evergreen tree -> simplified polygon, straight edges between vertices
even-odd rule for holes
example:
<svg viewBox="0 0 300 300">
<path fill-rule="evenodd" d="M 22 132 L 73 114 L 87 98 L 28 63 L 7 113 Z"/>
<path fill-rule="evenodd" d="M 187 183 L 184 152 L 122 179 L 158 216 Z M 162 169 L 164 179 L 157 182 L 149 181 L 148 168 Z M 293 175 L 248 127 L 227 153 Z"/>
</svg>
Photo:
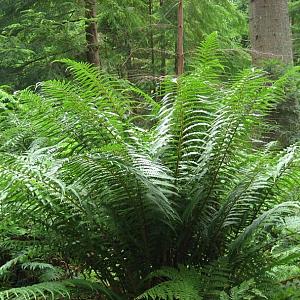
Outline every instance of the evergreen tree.
<svg viewBox="0 0 300 300">
<path fill-rule="evenodd" d="M 279 60 L 288 64 L 293 64 L 292 40 L 288 10 L 288 0 L 250 0 L 250 34 L 252 49 L 253 64 L 257 64 L 263 60 L 270 59 Z"/>
<path fill-rule="evenodd" d="M 86 30 L 87 52 L 87 62 L 88 62 L 98 67 L 100 67 L 99 46 L 98 30 L 97 25 L 96 19 L 97 17 L 97 1 L 95 0 L 85 0 L 85 8 L 86 26 Z"/>
<path fill-rule="evenodd" d="M 16 89 L 28 86 L 41 80 L 61 76 L 63 72 L 57 64 L 51 64 L 54 60 L 64 57 L 93 63 L 99 65 L 101 57 L 101 68 L 110 72 L 129 79 L 138 84 L 153 89 L 153 83 L 161 79 L 156 75 L 175 74 L 177 70 L 173 67 L 177 56 L 176 50 L 177 38 L 177 7 L 172 0 L 149 1 L 139 0 L 127 0 L 79 1 L 75 0 L 19 1 L 6 0 L 1 3 L 0 13 L 1 17 L 0 26 L 2 47 L 0 54 L 0 79 L 1 85 L 9 85 Z M 205 36 L 214 31 L 219 31 L 225 48 L 237 48 L 244 26 L 244 21 L 234 5 L 228 0 L 200 1 L 192 0 L 183 3 L 185 24 L 184 35 L 185 56 L 188 66 L 194 53 Z M 228 52 L 228 65 L 232 56 L 239 57 L 239 49 Z M 96 52 L 101 48 L 100 55 Z M 91 5 L 88 9 L 87 4 Z"/>
</svg>

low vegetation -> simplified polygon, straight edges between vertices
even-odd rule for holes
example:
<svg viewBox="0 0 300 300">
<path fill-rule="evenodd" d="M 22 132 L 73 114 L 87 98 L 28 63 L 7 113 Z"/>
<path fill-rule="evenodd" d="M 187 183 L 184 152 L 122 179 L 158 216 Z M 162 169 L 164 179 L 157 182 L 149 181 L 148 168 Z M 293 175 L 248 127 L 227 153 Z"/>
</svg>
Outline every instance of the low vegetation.
<svg viewBox="0 0 300 300">
<path fill-rule="evenodd" d="M 191 72 L 177 78 L 167 78 L 161 88 L 160 105 L 145 93 L 124 80 L 118 80 L 87 64 L 66 60 L 56 62 L 67 65 L 68 81 L 48 81 L 38 84 L 33 92 L 29 88 L 12 96 L 1 92 L 0 172 L 1 210 L 0 276 L 1 284 L 0 299 L 195 299 L 295 299 L 299 298 L 299 227 L 300 223 L 298 183 L 300 178 L 299 157 L 299 144 L 295 144 L 283 149 L 274 142 L 267 143 L 265 137 L 277 129 L 266 125 L 266 116 L 282 101 L 284 90 L 292 71 L 274 82 L 260 69 L 246 69 L 233 78 L 226 74 L 218 48 L 216 35 L 212 34 L 202 43 Z"/>
</svg>

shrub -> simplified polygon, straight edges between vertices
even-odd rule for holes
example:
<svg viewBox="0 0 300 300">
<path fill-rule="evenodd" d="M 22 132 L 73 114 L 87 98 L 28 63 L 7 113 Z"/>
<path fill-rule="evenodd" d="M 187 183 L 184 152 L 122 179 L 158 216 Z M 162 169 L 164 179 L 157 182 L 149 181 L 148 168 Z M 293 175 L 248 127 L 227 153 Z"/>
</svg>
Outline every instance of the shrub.
<svg viewBox="0 0 300 300">
<path fill-rule="evenodd" d="M 155 298 L 164 299 L 214 299 L 232 297 L 240 290 L 249 290 L 249 295 L 265 295 L 252 285 L 256 282 L 276 282 L 271 273 L 275 266 L 285 265 L 298 259 L 288 253 L 294 246 L 295 231 L 286 231 L 286 222 L 298 214 L 297 194 L 293 193 L 299 180 L 298 145 L 279 151 L 274 143 L 263 145 L 264 117 L 279 103 L 282 96 L 285 77 L 273 82 L 260 70 L 247 69 L 228 82 L 221 81 L 224 70 L 218 56 L 216 36 L 211 34 L 202 45 L 193 72 L 176 79 L 167 80 L 163 88 L 165 95 L 159 105 L 141 91 L 126 82 L 117 80 L 85 64 L 64 60 L 74 81 L 50 81 L 39 84 L 36 93 L 26 90 L 19 93 L 15 110 L 6 112 L 1 121 L 0 183 L 3 226 L 12 222 L 25 230 L 26 234 L 32 233 L 29 249 L 39 249 L 36 253 L 46 260 L 57 257 L 79 271 L 71 277 L 87 277 L 101 283 L 100 291 L 104 291 L 109 299 Z M 30 300 L 39 292 L 34 292 L 26 294 Z M 300 221 L 295 217 L 292 225 Z"/>
</svg>

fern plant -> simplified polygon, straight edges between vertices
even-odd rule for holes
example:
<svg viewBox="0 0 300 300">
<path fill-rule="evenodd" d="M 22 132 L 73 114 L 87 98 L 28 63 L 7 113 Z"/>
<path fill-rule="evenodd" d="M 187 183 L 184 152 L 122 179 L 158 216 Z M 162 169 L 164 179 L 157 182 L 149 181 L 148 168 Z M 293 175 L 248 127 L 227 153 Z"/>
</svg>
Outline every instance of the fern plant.
<svg viewBox="0 0 300 300">
<path fill-rule="evenodd" d="M 77 267 L 80 271 L 74 278 L 87 277 L 100 284 L 102 293 L 109 299 L 131 299 L 135 297 L 153 299 L 217 299 L 233 288 L 245 281 L 266 280 L 275 266 L 285 263 L 273 254 L 273 245 L 281 245 L 279 253 L 286 253 L 296 242 L 291 240 L 292 233 L 282 234 L 287 218 L 299 214 L 298 196 L 293 192 L 299 181 L 298 145 L 279 151 L 274 143 L 265 145 L 263 141 L 264 117 L 280 102 L 286 78 L 273 82 L 259 70 L 245 70 L 228 82 L 222 82 L 224 71 L 219 55 L 216 35 L 212 33 L 202 45 L 193 72 L 176 79 L 166 80 L 164 88 L 165 94 L 160 104 L 155 103 L 150 97 L 125 81 L 120 81 L 99 72 L 87 64 L 64 60 L 73 81 L 50 81 L 39 84 L 34 92 L 27 90 L 18 93 L 14 111 L 7 111 L 1 120 L 0 179 L 1 201 L 1 216 L 7 225 L 11 222 L 27 230 L 35 228 L 44 233 L 35 246 L 43 253 L 48 251 Z M 29 287 L 29 300 L 39 293 L 51 292 L 42 285 Z M 57 297 L 68 297 L 63 290 Z M 69 287 L 61 281 L 56 284 Z"/>
</svg>

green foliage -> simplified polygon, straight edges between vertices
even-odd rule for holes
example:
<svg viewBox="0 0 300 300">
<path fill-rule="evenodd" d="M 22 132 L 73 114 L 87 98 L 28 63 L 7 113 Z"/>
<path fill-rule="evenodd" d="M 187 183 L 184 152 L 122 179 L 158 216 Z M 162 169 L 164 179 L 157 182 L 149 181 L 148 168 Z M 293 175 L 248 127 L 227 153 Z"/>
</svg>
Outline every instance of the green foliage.
<svg viewBox="0 0 300 300">
<path fill-rule="evenodd" d="M 69 295 L 68 291 L 64 285 L 59 283 L 41 283 L 39 284 L 33 285 L 28 287 L 14 288 L 7 291 L 0 292 L 0 298 L 1 300 L 10 299 L 36 299 L 37 297 L 41 297 L 45 299 L 49 299 L 49 295 L 52 295 L 52 299 L 58 298 L 61 297 L 66 298 L 70 298 Z"/>
<path fill-rule="evenodd" d="M 290 13 L 292 24 L 293 37 L 294 47 L 294 55 L 296 64 L 300 65 L 299 64 L 300 60 L 300 46 L 299 42 L 300 32 L 300 20 L 299 16 L 300 8 L 300 1 L 296 0 L 292 0 L 290 1 L 289 2 Z"/>
<path fill-rule="evenodd" d="M 232 288 L 230 294 L 230 296 L 223 292 L 220 297 L 220 300 L 240 300 L 245 299 L 249 300 L 254 299 L 268 299 L 263 293 L 256 288 L 256 283 L 252 280 L 248 281 L 244 281 L 240 286 Z"/>
<path fill-rule="evenodd" d="M 273 79 L 277 79 L 284 76 L 288 78 L 288 84 L 286 84 L 285 89 L 284 101 L 278 105 L 276 111 L 273 112 L 268 119 L 270 119 L 270 125 L 276 123 L 278 127 L 277 131 L 272 133 L 272 139 L 279 141 L 283 148 L 287 146 L 294 143 L 299 140 L 299 100 L 299 85 L 300 87 L 299 67 L 295 67 L 291 68 L 275 60 L 271 60 L 264 63 L 263 68 L 269 75 Z"/>
<path fill-rule="evenodd" d="M 85 20 L 84 1 L 73 0 L 63 1 L 58 0 L 20 1 L 5 0 L 1 3 L 0 14 L 1 18 L 0 25 L 0 67 L 0 84 L 10 85 L 15 89 L 20 89 L 54 77 L 61 78 L 64 74 L 58 64 L 52 64 L 53 60 L 65 57 L 72 59 L 86 60 Z M 176 40 L 177 4 L 170 0 L 157 1 L 129 0 L 98 1 L 97 14 L 101 67 L 109 72 L 125 78 L 151 89 L 156 89 L 153 83 L 161 81 L 160 75 L 174 74 L 176 56 Z M 232 73 L 236 72 L 238 66 L 244 66 L 250 59 L 238 45 L 246 26 L 245 18 L 229 0 L 199 1 L 185 1 L 185 44 L 186 60 L 190 62 L 197 47 L 207 34 L 218 31 L 222 40 L 222 48 L 226 48 L 226 64 L 231 67 Z M 230 63 L 234 56 L 235 64 Z"/>
<path fill-rule="evenodd" d="M 165 268 L 152 274 L 154 276 L 166 278 L 171 280 L 159 284 L 148 290 L 143 294 L 136 299 L 199 299 L 204 299 L 198 294 L 197 288 L 200 282 L 198 274 L 194 272 L 187 270 L 182 269 L 180 272 L 174 269 L 169 269 Z"/>
<path fill-rule="evenodd" d="M 42 80 L 52 78 L 55 74 L 60 75 L 62 71 L 51 64 L 54 59 L 62 57 L 79 58 L 84 59 L 85 39 L 83 34 L 84 30 L 84 21 L 81 17 L 83 9 L 80 4 L 75 1 L 16 1 L 6 0 L 2 2 L 0 12 L 1 17 L 0 28 L 0 37 L 1 47 L 0 51 L 1 67 L 0 78 L 1 84 L 5 84 L 10 85 L 14 88 L 23 88 Z M 75 4 L 77 7 L 74 11 Z"/>
<path fill-rule="evenodd" d="M 85 289 L 93 291 L 97 296 L 97 291 L 101 290 L 103 292 L 104 289 L 98 284 L 93 283 L 89 283 L 85 280 L 67 280 L 59 282 L 45 282 L 36 284 L 29 286 L 17 288 L 14 288 L 0 292 L 0 300 L 13 299 L 17 300 L 20 299 L 28 300 L 35 299 L 70 299 L 79 294 L 81 289 Z M 113 298 L 109 292 L 103 293 L 107 295 L 108 299 L 119 299 L 117 298 Z M 84 293 L 81 291 L 82 295 Z"/>
<path fill-rule="evenodd" d="M 218 298 L 220 291 L 228 287 L 229 285 L 227 262 L 221 260 L 216 264 L 203 266 L 199 271 L 181 266 L 178 269 L 166 267 L 151 273 L 149 277 L 147 278 L 163 280 L 164 281 L 149 289 L 136 299 L 214 299 Z M 222 263 L 222 268 L 214 268 L 218 265 L 219 267 Z"/>
<path fill-rule="evenodd" d="M 0 186 L 3 248 L 12 252 L 9 260 L 17 257 L 25 250 L 30 253 L 29 262 L 14 260 L 5 270 L 20 262 L 24 271 L 39 273 L 34 282 L 17 287 L 11 283 L 10 289 L 1 293 L 18 297 L 41 295 L 66 298 L 77 287 L 78 281 L 72 282 L 70 287 L 68 279 L 91 279 L 108 299 L 158 298 L 165 299 L 217 299 L 258 296 L 260 287 L 255 288 L 254 283 L 271 283 L 275 290 L 283 286 L 285 276 L 278 280 L 278 269 L 299 260 L 290 253 L 298 243 L 295 232 L 298 221 L 299 146 L 296 144 L 280 151 L 274 143 L 264 144 L 264 118 L 280 103 L 288 77 L 272 81 L 261 70 L 247 69 L 229 80 L 223 81 L 226 70 L 222 64 L 216 34 L 212 34 L 203 42 L 192 71 L 182 77 L 167 79 L 163 87 L 165 94 L 159 104 L 125 80 L 118 80 L 85 64 L 63 59 L 70 81 L 49 80 L 38 85 L 35 92 L 26 89 L 14 96 L 15 109 L 6 111 L 1 119 Z M 49 282 L 51 266 L 64 270 Z M 10 236 L 5 231 L 13 222 L 16 235 Z M 267 297 L 273 292 L 263 290 Z M 49 274 L 42 278 L 40 272 Z"/>
</svg>

